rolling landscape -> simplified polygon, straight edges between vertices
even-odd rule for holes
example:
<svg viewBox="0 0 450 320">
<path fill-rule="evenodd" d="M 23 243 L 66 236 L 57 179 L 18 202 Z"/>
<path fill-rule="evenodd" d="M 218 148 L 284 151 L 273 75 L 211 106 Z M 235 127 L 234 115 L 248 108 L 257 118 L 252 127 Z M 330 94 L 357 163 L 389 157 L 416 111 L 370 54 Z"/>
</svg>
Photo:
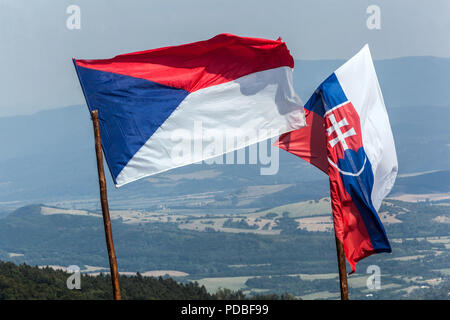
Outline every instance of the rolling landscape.
<svg viewBox="0 0 450 320">
<path fill-rule="evenodd" d="M 170 278 L 185 285 L 197 282 L 200 286 L 193 289 L 200 298 L 210 298 L 221 289 L 229 289 L 249 297 L 274 294 L 278 295 L 289 294 L 298 299 L 339 299 L 339 291 L 336 255 L 327 177 L 321 172 L 295 156 L 279 150 L 279 169 L 276 175 L 260 175 L 261 165 L 221 165 L 195 164 L 146 178 L 117 189 L 113 185 L 107 171 L 108 193 L 119 270 L 123 276 L 137 275 Z M 450 299 L 450 131 L 448 127 L 450 116 L 450 59 L 427 57 L 409 57 L 375 62 L 388 111 L 396 145 L 400 171 L 393 190 L 383 203 L 379 213 L 392 246 L 392 254 L 378 254 L 358 262 L 356 273 L 349 276 L 350 298 L 355 299 Z M 69 106 L 25 116 L 0 118 L 0 135 L 9 138 L 0 140 L 0 237 L 0 261 L 64 270 L 70 265 L 78 265 L 85 275 L 106 274 L 109 270 L 98 191 L 98 182 L 91 122 L 85 106 Z M 297 91 L 305 103 L 316 86 L 344 61 L 302 61 L 297 61 L 294 74 Z M 367 267 L 375 264 L 381 269 L 381 289 L 369 289 Z M 271 149 L 271 155 L 275 157 L 277 150 Z"/>
</svg>

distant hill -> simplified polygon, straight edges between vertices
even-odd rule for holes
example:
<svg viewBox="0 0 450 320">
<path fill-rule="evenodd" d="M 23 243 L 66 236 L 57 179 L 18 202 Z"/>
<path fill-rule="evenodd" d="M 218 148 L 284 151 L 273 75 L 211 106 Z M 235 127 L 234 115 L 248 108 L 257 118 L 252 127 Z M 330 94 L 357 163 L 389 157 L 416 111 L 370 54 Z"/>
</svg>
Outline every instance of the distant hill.
<svg viewBox="0 0 450 320">
<path fill-rule="evenodd" d="M 438 171 L 402 177 L 402 176 L 397 179 L 395 186 L 393 190 L 393 193 L 401 194 L 405 193 L 410 194 L 416 194 L 439 193 L 446 193 L 450 192 L 450 170 L 441 170 L 443 171 Z"/>
</svg>

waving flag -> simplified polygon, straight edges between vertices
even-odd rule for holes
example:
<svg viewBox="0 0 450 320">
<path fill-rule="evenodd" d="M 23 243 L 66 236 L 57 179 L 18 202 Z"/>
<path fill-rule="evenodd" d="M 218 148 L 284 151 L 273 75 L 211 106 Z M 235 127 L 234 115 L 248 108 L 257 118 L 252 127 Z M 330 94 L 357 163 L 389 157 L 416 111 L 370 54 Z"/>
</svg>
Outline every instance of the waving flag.
<svg viewBox="0 0 450 320">
<path fill-rule="evenodd" d="M 397 160 L 393 137 L 388 117 L 368 46 L 366 45 L 362 50 L 337 70 L 322 83 L 305 105 L 307 127 L 282 135 L 277 143 L 279 147 L 300 157 L 314 165 L 329 175 L 332 210 L 336 236 L 343 244 L 346 257 L 354 271 L 358 261 L 372 254 L 382 252 L 391 252 L 391 248 L 383 226 L 377 214 L 382 201 L 394 185 L 398 169 Z"/>
<path fill-rule="evenodd" d="M 109 168 L 116 186 L 121 186 L 132 181 L 177 167 L 197 162 L 229 152 L 305 126 L 303 106 L 292 85 L 292 71 L 295 63 L 283 41 L 240 37 L 228 34 L 222 34 L 208 40 L 182 45 L 120 55 L 110 59 L 98 60 L 73 60 L 89 109 L 98 110 L 101 133 L 102 145 Z M 220 143 L 210 148 L 204 147 L 205 134 L 208 130 L 218 132 L 234 132 L 237 142 L 220 147 Z"/>
</svg>

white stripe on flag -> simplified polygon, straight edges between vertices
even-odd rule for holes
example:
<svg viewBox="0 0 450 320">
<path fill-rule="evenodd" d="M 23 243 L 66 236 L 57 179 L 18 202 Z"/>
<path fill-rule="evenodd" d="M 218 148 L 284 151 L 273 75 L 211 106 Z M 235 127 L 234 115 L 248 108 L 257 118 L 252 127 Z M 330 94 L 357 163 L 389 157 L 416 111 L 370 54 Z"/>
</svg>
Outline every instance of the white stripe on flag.
<svg viewBox="0 0 450 320">
<path fill-rule="evenodd" d="M 185 99 L 171 115 L 133 157 L 118 175 L 117 182 L 118 187 L 141 178 L 224 154 L 305 126 L 303 104 L 293 88 L 292 69 L 288 67 L 281 67 L 251 74 L 229 82 L 196 91 L 188 95 Z M 224 150 L 212 150 L 208 153 L 204 152 L 206 143 L 204 133 L 213 131 L 224 133 L 234 131 L 238 137 L 236 144 L 231 147 L 225 146 Z M 184 135 L 190 136 L 192 140 L 183 143 L 189 143 L 189 149 L 193 149 L 190 156 L 176 157 L 172 154 L 179 148 Z M 248 139 L 239 139 L 246 136 Z M 200 125 L 202 130 L 198 133 Z"/>
<path fill-rule="evenodd" d="M 374 183 L 372 193 L 372 201 L 377 212 L 380 207 L 382 201 L 387 195 L 393 187 L 398 171 L 398 164 L 393 136 L 386 108 L 373 63 L 368 45 L 365 45 L 362 50 L 338 69 L 335 73 L 342 88 L 348 100 L 351 101 L 360 118 L 362 134 L 362 138 L 364 149 L 371 164 L 374 177 Z"/>
</svg>

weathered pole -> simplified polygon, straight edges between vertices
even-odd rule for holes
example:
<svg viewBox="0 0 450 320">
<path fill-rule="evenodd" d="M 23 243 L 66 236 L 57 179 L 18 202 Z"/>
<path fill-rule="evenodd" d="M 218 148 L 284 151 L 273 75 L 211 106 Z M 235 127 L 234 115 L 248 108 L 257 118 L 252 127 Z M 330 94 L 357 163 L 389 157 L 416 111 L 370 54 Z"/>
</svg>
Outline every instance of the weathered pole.
<svg viewBox="0 0 450 320">
<path fill-rule="evenodd" d="M 346 264 L 344 252 L 344 248 L 342 242 L 338 239 L 336 235 L 335 235 L 337 254 L 338 266 L 339 272 L 340 288 L 341 296 L 341 300 L 347 300 L 349 299 L 348 294 L 348 285 L 346 269 Z"/>
<path fill-rule="evenodd" d="M 121 300 L 119 281 L 118 271 L 115 252 L 112 234 L 111 225 L 107 195 L 106 183 L 103 164 L 103 160 L 99 122 L 98 117 L 98 111 L 94 109 L 91 113 L 93 123 L 95 140 L 95 148 L 97 161 L 98 175 L 99 180 L 100 196 L 103 218 L 106 241 L 110 267 L 114 299 Z"/>
</svg>

